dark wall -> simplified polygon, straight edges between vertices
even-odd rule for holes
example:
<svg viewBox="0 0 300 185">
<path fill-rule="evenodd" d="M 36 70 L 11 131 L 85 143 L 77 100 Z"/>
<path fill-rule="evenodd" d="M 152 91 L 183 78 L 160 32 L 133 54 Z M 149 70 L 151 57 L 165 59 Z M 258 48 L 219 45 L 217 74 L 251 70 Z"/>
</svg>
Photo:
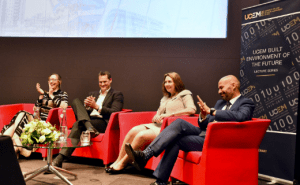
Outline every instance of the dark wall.
<svg viewBox="0 0 300 185">
<path fill-rule="evenodd" d="M 47 78 L 53 72 L 61 74 L 63 80 L 62 89 L 68 92 L 70 102 L 77 97 L 84 99 L 89 91 L 98 90 L 98 71 L 107 70 L 111 72 L 113 80 L 112 87 L 123 92 L 125 97 L 125 108 L 129 108 L 135 111 L 151 111 L 157 109 L 162 96 L 161 87 L 164 74 L 172 71 L 179 72 L 187 88 L 193 92 L 195 101 L 197 93 L 211 107 L 219 97 L 217 93 L 217 83 L 220 78 L 228 74 L 239 76 L 240 48 L 241 18 L 241 9 L 250 6 L 258 4 L 259 0 L 229 0 L 228 28 L 227 39 L 134 39 L 64 38 L 0 38 L 0 47 L 1 79 L 0 84 L 1 92 L 0 104 L 25 103 L 35 102 L 38 96 L 35 87 L 36 82 L 41 83 L 41 87 L 48 91 Z"/>
</svg>

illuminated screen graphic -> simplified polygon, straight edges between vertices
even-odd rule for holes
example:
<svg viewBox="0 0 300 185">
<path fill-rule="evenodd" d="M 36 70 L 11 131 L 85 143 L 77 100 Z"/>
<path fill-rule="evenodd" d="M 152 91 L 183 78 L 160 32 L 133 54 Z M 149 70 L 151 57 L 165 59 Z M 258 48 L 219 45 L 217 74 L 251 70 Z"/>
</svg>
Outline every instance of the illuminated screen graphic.
<svg viewBox="0 0 300 185">
<path fill-rule="evenodd" d="M 0 0 L 0 36 L 5 37 L 89 37 L 122 38 L 226 38 L 227 34 L 227 20 L 228 0 Z"/>
</svg>

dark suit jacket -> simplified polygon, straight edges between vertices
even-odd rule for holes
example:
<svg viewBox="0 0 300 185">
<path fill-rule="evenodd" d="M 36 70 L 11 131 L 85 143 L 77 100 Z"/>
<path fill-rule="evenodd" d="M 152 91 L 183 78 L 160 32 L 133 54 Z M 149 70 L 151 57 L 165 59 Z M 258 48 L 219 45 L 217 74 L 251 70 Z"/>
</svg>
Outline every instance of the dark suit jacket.
<svg viewBox="0 0 300 185">
<path fill-rule="evenodd" d="M 111 88 L 107 94 L 103 102 L 102 107 L 100 114 L 101 114 L 107 123 L 110 117 L 110 116 L 113 112 L 117 112 L 122 110 L 124 102 L 124 98 L 122 92 L 118 91 L 115 90 Z M 100 95 L 99 91 L 93 91 L 95 92 L 90 92 L 89 95 L 91 95 L 94 97 L 96 102 Z M 92 111 L 89 111 L 89 115 L 90 113 Z"/>
<path fill-rule="evenodd" d="M 226 101 L 221 99 L 222 100 L 218 100 L 214 107 L 217 111 L 215 116 L 207 115 L 207 119 L 202 122 L 198 121 L 199 126 L 201 129 L 201 131 L 206 131 L 206 130 L 208 123 L 215 121 L 235 121 L 240 122 L 244 121 L 251 120 L 255 106 L 252 100 L 249 99 L 242 96 L 241 95 L 231 107 L 230 110 L 220 110 L 226 105 Z"/>
</svg>

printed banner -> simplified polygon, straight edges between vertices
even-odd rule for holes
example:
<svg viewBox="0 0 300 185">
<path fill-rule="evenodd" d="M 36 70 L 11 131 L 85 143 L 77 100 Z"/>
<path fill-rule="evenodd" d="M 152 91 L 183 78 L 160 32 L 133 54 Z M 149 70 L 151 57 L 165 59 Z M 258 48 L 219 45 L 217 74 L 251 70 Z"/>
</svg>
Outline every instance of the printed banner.
<svg viewBox="0 0 300 185">
<path fill-rule="evenodd" d="M 292 1 L 280 1 L 243 10 L 242 16 L 241 55 L 240 71 L 241 83 L 241 94 L 253 100 L 256 106 L 253 117 L 260 118 L 270 119 L 271 123 L 264 139 L 260 147 L 259 169 L 259 173 L 270 176 L 291 181 L 294 181 L 295 143 L 297 125 L 298 105 L 299 84 L 300 74 L 299 72 L 300 66 L 300 0 Z"/>
</svg>

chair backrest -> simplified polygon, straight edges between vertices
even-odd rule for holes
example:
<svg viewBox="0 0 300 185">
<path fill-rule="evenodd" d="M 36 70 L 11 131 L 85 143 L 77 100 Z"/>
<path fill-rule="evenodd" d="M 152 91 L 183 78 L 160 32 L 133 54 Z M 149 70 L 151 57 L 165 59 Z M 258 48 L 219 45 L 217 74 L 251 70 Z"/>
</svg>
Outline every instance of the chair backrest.
<svg viewBox="0 0 300 185">
<path fill-rule="evenodd" d="M 122 112 L 132 112 L 132 109 L 122 109 L 121 113 Z"/>
<path fill-rule="evenodd" d="M 262 140 L 271 121 L 266 119 L 254 119 L 250 121 L 240 122 L 213 122 L 208 124 L 205 141 L 204 143 L 200 165 L 199 178 L 203 184 L 214 184 L 218 183 L 227 184 L 257 184 L 258 174 L 258 149 Z"/>
<path fill-rule="evenodd" d="M 9 123 L 16 113 L 22 110 L 29 111 L 27 112 L 33 113 L 33 108 L 34 104 L 11 104 L 7 105 L 1 105 L 0 108 L 0 130 L 2 130 L 3 126 Z"/>
<path fill-rule="evenodd" d="M 76 118 L 72 108 L 69 105 L 67 109 L 66 108 L 67 123 L 68 129 L 71 129 L 74 123 L 75 121 L 76 123 Z M 130 109 L 121 109 L 123 110 L 117 113 L 124 112 L 132 112 L 132 110 Z M 62 113 L 62 109 L 61 109 L 58 111 L 58 115 L 60 115 Z"/>
<path fill-rule="evenodd" d="M 156 111 L 147 111 L 143 112 L 137 112 L 121 113 L 119 114 L 119 118 L 120 136 L 120 142 L 122 143 L 126 135 L 129 131 L 129 130 L 135 126 L 146 123 L 151 123 L 152 121 L 152 119 L 156 113 Z M 121 148 L 121 145 L 120 146 Z"/>
<path fill-rule="evenodd" d="M 209 123 L 207 130 L 206 143 L 204 143 L 204 147 L 209 148 L 258 148 L 263 138 L 270 123 L 270 120 L 264 119 L 256 119 L 251 121 L 239 122 L 217 122 Z"/>
</svg>

